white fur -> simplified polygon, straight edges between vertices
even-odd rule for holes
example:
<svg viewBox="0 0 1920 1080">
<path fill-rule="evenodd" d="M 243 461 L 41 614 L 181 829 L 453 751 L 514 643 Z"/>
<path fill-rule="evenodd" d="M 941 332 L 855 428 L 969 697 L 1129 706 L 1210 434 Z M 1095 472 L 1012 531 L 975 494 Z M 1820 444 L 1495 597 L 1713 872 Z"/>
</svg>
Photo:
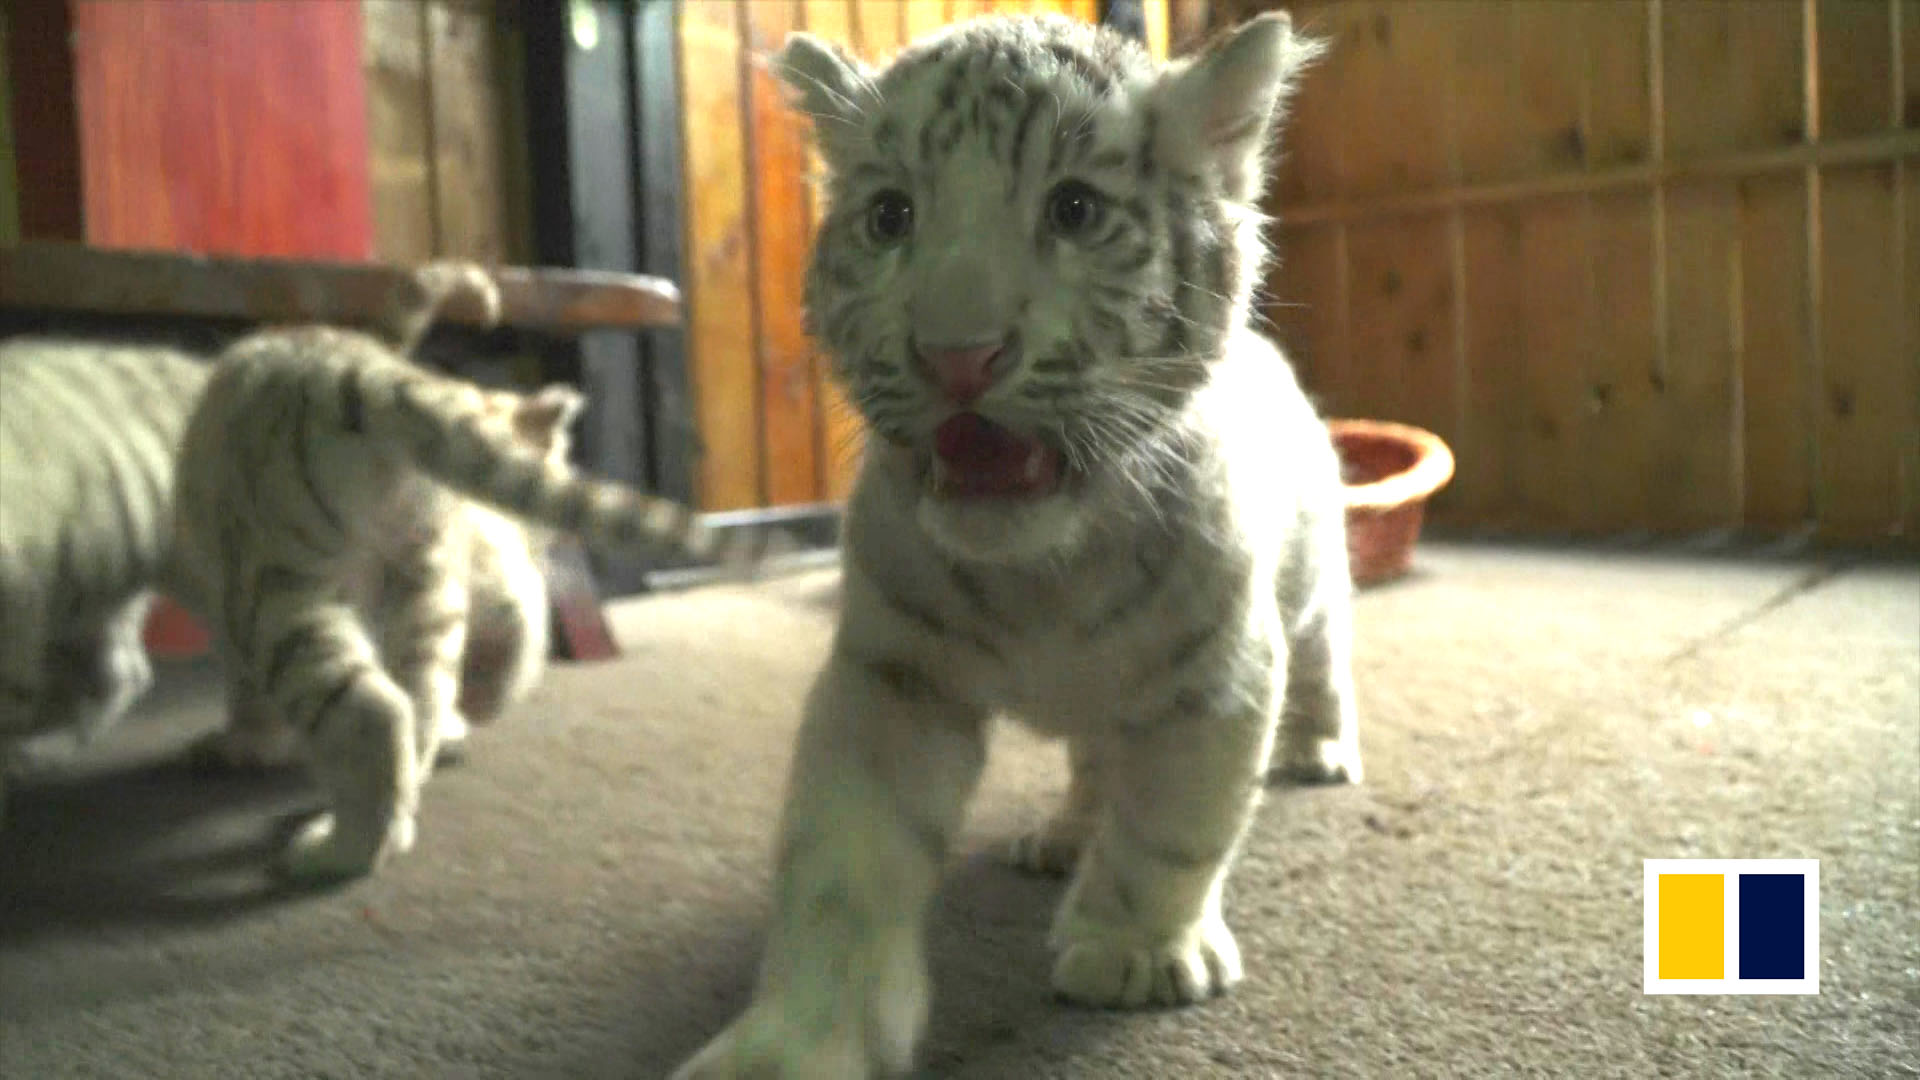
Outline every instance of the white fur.
<svg viewBox="0 0 1920 1080">
<path fill-rule="evenodd" d="M 802 37 L 784 52 L 838 174 L 809 282 L 810 313 L 876 431 L 846 517 L 844 606 L 831 657 L 807 700 L 780 829 L 773 922 L 755 995 L 746 1012 L 676 1073 L 677 1080 L 765 1077 L 859 1078 L 908 1070 L 929 1010 L 922 927 L 944 854 L 982 769 L 987 721 L 999 713 L 1068 741 L 1074 773 L 1061 813 L 1012 845 L 1016 864 L 1074 875 L 1050 933 L 1054 988 L 1073 1002 L 1112 1007 L 1194 1003 L 1229 989 L 1244 973 L 1225 910 L 1226 878 L 1275 754 L 1283 768 L 1316 779 L 1359 780 L 1360 762 L 1348 654 L 1349 592 L 1338 465 L 1327 434 L 1278 350 L 1248 327 L 1247 303 L 1260 255 L 1250 227 L 1268 115 L 1309 54 L 1282 15 L 1263 17 L 1199 61 L 1154 74 L 1142 60 L 1114 59 L 1113 79 L 1076 75 L 1059 50 L 1110 63 L 1092 32 L 1045 20 L 982 23 L 917 46 L 876 77 Z M 1128 270 L 1084 244 L 1041 236 L 1048 153 L 961 142 L 924 161 L 913 133 L 938 122 L 947 66 L 1012 43 L 1025 61 L 981 68 L 987 81 L 1052 70 L 1053 100 L 1015 99 L 1002 117 L 1028 116 L 1044 149 L 1073 123 L 1092 133 L 1074 177 L 1144 203 L 1155 256 Z M 1075 479 L 1047 495 L 1014 500 L 953 500 L 927 482 L 930 432 L 947 414 L 904 347 L 931 329 L 945 335 L 1019 333 L 1029 353 L 974 409 L 1005 427 L 1074 446 Z M 910 193 L 918 215 L 911 240 L 881 246 L 862 238 L 858 206 L 884 184 Z M 1089 362 L 1045 396 L 1042 360 L 1081 341 Z M 1156 122 L 1157 171 L 1124 156 Z M 1181 280 L 1180 266 L 1222 278 L 1214 290 Z M 1175 342 L 1170 355 L 1140 355 L 1152 334 Z M 906 133 L 892 152 L 877 137 L 887 121 Z M 1134 289 L 1145 303 L 1132 309 L 1101 289 Z"/>
</svg>

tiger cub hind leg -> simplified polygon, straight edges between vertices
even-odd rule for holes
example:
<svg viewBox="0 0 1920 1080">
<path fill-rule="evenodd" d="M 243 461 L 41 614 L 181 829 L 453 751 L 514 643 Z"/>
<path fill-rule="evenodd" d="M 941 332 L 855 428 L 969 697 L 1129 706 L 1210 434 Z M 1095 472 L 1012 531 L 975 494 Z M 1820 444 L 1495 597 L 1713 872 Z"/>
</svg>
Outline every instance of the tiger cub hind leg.
<svg viewBox="0 0 1920 1080">
<path fill-rule="evenodd" d="M 391 555 L 383 567 L 381 594 L 377 605 L 382 663 L 397 685 L 411 697 L 416 747 L 420 770 L 418 781 L 424 785 L 445 748 L 465 742 L 469 726 L 457 708 L 461 692 L 462 660 L 467 642 L 471 598 L 466 574 L 470 561 L 466 532 L 457 529 Z"/>
<path fill-rule="evenodd" d="M 224 725 L 194 741 L 187 751 L 189 767 L 195 772 L 205 774 L 272 769 L 291 765 L 300 758 L 302 747 L 298 733 L 255 686 L 248 674 L 235 663 L 226 674 L 226 716 Z"/>
<path fill-rule="evenodd" d="M 1071 739 L 1068 745 L 1069 785 L 1061 804 L 1043 824 L 1015 838 L 1008 851 L 1009 860 L 1017 868 L 1030 873 L 1051 876 L 1065 876 L 1073 870 L 1097 823 L 1101 807 L 1100 748 L 1092 736 Z"/>
<path fill-rule="evenodd" d="M 374 646 L 352 606 L 337 599 L 323 584 L 283 571 L 252 576 L 259 614 L 253 638 L 236 644 L 239 662 L 260 687 L 271 709 L 304 738 L 313 773 L 329 804 L 328 811 L 300 830 L 283 853 L 280 869 L 287 877 L 302 881 L 319 881 L 367 874 L 387 857 L 408 850 L 413 844 L 419 773 L 413 702 L 380 666 Z"/>
</svg>

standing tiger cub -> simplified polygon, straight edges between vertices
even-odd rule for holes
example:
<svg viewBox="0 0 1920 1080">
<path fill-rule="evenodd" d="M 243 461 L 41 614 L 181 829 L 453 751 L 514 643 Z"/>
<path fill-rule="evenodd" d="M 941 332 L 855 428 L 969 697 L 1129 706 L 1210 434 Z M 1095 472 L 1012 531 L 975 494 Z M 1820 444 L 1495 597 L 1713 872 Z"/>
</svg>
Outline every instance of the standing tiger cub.
<svg viewBox="0 0 1920 1080">
<path fill-rule="evenodd" d="M 1317 48 L 1277 12 L 1253 20 L 1193 60 L 1162 67 L 1120 35 L 1060 18 L 995 19 L 960 25 L 912 46 L 878 73 L 805 34 L 789 38 L 775 65 L 809 115 L 828 171 L 828 204 L 805 282 L 808 319 L 874 434 L 844 525 L 844 603 L 830 658 L 807 697 L 776 847 L 773 918 L 754 996 L 741 1016 L 677 1072 L 680 1079 L 858 1077 L 908 1070 L 930 1006 L 922 924 L 946 853 L 983 766 L 987 720 L 1000 712 L 1066 741 L 1073 773 L 1064 806 L 1012 850 L 1027 867 L 1073 873 L 1050 935 L 1055 990 L 1086 1006 L 1194 1003 L 1228 989 L 1243 973 L 1223 905 L 1226 880 L 1270 763 L 1309 779 L 1359 781 L 1361 770 L 1349 653 L 1351 593 L 1338 462 L 1327 432 L 1277 348 L 1250 327 L 1249 299 L 1263 266 L 1259 202 L 1274 115 Z"/>
</svg>

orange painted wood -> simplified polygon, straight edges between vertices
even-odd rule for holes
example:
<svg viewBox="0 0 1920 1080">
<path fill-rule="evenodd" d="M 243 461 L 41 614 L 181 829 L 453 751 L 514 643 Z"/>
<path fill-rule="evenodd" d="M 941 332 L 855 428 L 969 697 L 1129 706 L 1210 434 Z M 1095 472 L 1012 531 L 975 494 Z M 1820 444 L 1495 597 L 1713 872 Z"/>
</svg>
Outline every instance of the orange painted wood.
<svg viewBox="0 0 1920 1080">
<path fill-rule="evenodd" d="M 683 114 L 684 173 L 689 194 L 685 214 L 689 360 L 697 429 L 701 445 L 695 486 L 701 506 L 709 511 L 761 506 L 759 396 L 748 202 L 748 163 L 743 128 L 740 9 L 735 3 L 705 2 L 682 5 L 679 20 Z"/>
<path fill-rule="evenodd" d="M 813 376 L 820 423 L 815 457 L 820 470 L 819 490 L 828 501 L 842 501 L 850 494 L 858 468 L 864 440 L 863 421 L 832 373 L 830 359 L 816 351 Z M 854 13 L 850 0 L 803 0 L 804 28 L 859 54 L 860 50 L 854 28 Z M 816 228 L 827 208 L 823 193 L 817 191 L 810 203 L 810 220 Z M 816 154 L 809 154 L 814 176 L 820 176 L 823 168 Z"/>
<path fill-rule="evenodd" d="M 803 330 L 803 284 L 810 239 L 809 200 L 805 176 L 808 164 L 804 120 L 788 106 L 784 88 L 764 63 L 748 63 L 749 95 L 746 104 L 751 123 L 752 215 L 754 243 L 754 298 L 758 316 L 758 356 L 765 456 L 762 464 L 765 501 L 772 506 L 821 500 L 817 462 L 818 412 L 812 347 Z M 745 5 L 749 48 L 755 57 L 770 56 L 801 22 L 796 0 L 763 0 Z"/>
<path fill-rule="evenodd" d="M 74 0 L 73 50 L 85 192 L 86 239 L 102 246 L 167 248 L 211 253 L 368 258 L 372 252 L 367 103 L 361 65 L 361 20 L 357 3 L 232 3 L 225 0 Z"/>
<path fill-rule="evenodd" d="M 905 40 L 914 41 L 937 30 L 949 21 L 949 12 L 946 0 L 901 0 L 901 6 Z"/>
</svg>

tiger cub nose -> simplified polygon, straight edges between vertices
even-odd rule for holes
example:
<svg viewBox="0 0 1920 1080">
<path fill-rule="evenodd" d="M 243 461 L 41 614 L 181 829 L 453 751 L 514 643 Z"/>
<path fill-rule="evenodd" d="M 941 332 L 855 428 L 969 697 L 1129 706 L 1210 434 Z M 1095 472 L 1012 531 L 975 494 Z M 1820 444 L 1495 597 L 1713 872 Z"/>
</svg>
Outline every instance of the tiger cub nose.
<svg viewBox="0 0 1920 1080">
<path fill-rule="evenodd" d="M 1004 373 L 1004 365 L 997 363 L 1005 351 L 1005 341 L 988 344 L 945 347 L 916 346 L 916 351 L 923 365 L 942 395 L 957 406 L 966 407 L 978 400 Z"/>
</svg>

